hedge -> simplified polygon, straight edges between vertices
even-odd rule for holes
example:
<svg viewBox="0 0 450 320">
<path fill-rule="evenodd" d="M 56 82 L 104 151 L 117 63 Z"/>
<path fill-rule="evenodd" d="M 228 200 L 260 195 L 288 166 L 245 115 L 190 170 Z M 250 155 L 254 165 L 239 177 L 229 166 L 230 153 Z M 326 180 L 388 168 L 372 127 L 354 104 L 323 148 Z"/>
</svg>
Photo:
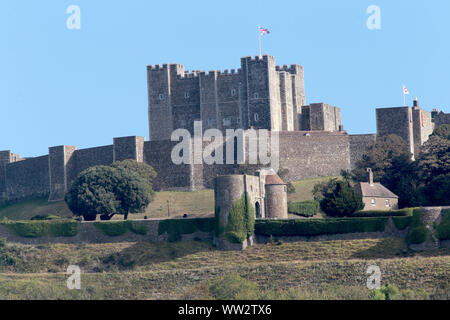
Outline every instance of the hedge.
<svg viewBox="0 0 450 320">
<path fill-rule="evenodd" d="M 442 216 L 440 224 L 435 228 L 436 232 L 436 237 L 440 240 L 450 240 L 450 209 L 444 209 L 446 210 L 442 210 Z"/>
<path fill-rule="evenodd" d="M 319 202 L 311 200 L 307 200 L 309 201 L 297 202 L 289 202 L 288 205 L 288 212 L 294 214 L 305 217 L 311 217 L 315 215 L 319 212 L 319 206 L 320 206 Z"/>
<path fill-rule="evenodd" d="M 214 218 L 197 218 L 193 219 L 169 219 L 163 220 L 159 222 L 158 230 L 158 234 L 161 235 L 168 232 L 169 237 L 169 241 L 176 241 L 181 240 L 181 234 L 191 234 L 197 231 L 207 232 L 211 232 L 214 230 L 215 224 Z"/>
<path fill-rule="evenodd" d="M 383 232 L 389 219 L 381 216 L 381 218 L 343 218 L 335 219 L 295 220 L 260 220 L 256 221 L 255 230 L 255 234 L 265 236 L 310 236 L 325 235 L 347 233 L 370 232 Z"/>
<path fill-rule="evenodd" d="M 147 235 L 147 225 L 139 224 L 134 221 L 119 221 L 117 222 L 94 222 L 94 226 L 104 234 L 111 237 L 120 236 L 125 234 L 130 231 L 136 234 L 143 235 Z"/>
<path fill-rule="evenodd" d="M 7 228 L 12 232 L 19 236 L 29 238 L 33 238 L 42 237 L 48 235 L 55 237 L 71 237 L 75 236 L 78 232 L 78 224 L 76 221 L 66 220 L 60 221 L 33 221 L 1 222 L 0 224 L 5 226 Z"/>
<path fill-rule="evenodd" d="M 405 208 L 403 209 L 397 210 L 383 211 L 379 210 L 367 211 L 360 211 L 356 212 L 349 216 L 350 217 L 397 217 L 412 216 L 413 214 L 414 208 Z"/>
</svg>

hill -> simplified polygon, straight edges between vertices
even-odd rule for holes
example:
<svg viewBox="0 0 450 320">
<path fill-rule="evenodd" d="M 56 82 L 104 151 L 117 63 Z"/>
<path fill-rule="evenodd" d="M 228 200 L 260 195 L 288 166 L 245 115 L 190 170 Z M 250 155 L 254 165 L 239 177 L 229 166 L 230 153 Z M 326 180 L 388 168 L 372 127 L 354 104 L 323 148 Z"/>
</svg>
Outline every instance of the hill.
<svg viewBox="0 0 450 320">
<path fill-rule="evenodd" d="M 145 213 L 130 216 L 130 218 L 141 219 L 145 216 L 152 218 L 179 217 L 186 213 L 192 216 L 206 216 L 213 215 L 214 209 L 214 191 L 208 189 L 191 192 L 167 191 L 156 193 L 155 200 L 150 204 Z M 48 203 L 46 198 L 37 198 L 23 201 L 10 205 L 0 206 L 0 219 L 7 218 L 11 220 L 28 220 L 34 216 L 39 215 L 54 215 L 62 217 L 73 217 L 64 201 Z M 294 182 L 296 193 L 288 195 L 289 201 L 301 201 L 313 199 L 312 190 L 316 183 L 330 179 L 330 177 L 318 178 Z M 121 215 L 113 218 L 116 219 L 122 219 Z"/>
</svg>

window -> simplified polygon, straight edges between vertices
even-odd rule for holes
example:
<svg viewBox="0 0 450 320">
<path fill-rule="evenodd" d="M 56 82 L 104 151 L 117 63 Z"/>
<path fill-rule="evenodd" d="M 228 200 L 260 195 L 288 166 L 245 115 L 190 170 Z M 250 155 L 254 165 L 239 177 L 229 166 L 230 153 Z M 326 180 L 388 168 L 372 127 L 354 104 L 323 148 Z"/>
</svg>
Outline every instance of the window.
<svg viewBox="0 0 450 320">
<path fill-rule="evenodd" d="M 231 124 L 231 119 L 229 118 L 224 118 L 223 121 L 223 125 L 226 126 L 230 126 Z"/>
<path fill-rule="evenodd" d="M 190 94 L 189 96 L 189 92 L 185 92 L 184 95 L 184 96 L 185 99 L 189 98 Z"/>
<path fill-rule="evenodd" d="M 237 124 L 240 124 L 241 121 L 240 118 L 237 118 L 236 121 Z"/>
<path fill-rule="evenodd" d="M 258 93 L 254 93 L 254 95 L 253 95 L 255 99 L 258 99 L 259 98 L 259 94 Z"/>
<path fill-rule="evenodd" d="M 258 122 L 259 120 L 259 116 L 257 112 L 256 114 L 255 112 L 254 117 L 255 122 Z"/>
<path fill-rule="evenodd" d="M 234 96 L 236 95 L 236 89 L 232 89 L 231 91 L 231 95 Z"/>
<path fill-rule="evenodd" d="M 371 202 L 372 206 L 375 206 L 376 202 L 375 199 L 372 199 Z"/>
<path fill-rule="evenodd" d="M 209 117 L 207 122 L 208 124 L 208 126 L 212 126 L 214 123 L 214 119 L 211 117 Z"/>
<path fill-rule="evenodd" d="M 385 201 L 386 207 L 389 207 L 390 206 L 390 202 L 389 199 L 386 199 Z"/>
<path fill-rule="evenodd" d="M 164 100 L 164 94 L 159 94 L 159 100 Z"/>
</svg>

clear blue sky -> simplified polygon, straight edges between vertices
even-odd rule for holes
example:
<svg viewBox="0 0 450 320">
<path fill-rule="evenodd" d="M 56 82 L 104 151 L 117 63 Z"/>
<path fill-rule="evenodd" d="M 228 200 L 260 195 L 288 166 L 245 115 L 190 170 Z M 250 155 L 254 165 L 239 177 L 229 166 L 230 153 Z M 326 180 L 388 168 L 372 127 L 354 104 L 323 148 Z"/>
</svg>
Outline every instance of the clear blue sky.
<svg viewBox="0 0 450 320">
<path fill-rule="evenodd" d="M 402 84 L 406 84 L 411 93 L 408 103 L 417 95 L 422 106 L 429 110 L 436 107 L 449 113 L 450 101 L 450 0 L 413 1 L 409 0 L 308 1 L 258 0 L 207 1 L 89 0 L 49 1 L 1 0 L 0 8 L 0 150 L 11 150 L 24 156 L 46 155 L 49 146 L 67 144 L 82 148 L 111 144 L 113 137 L 136 135 L 148 137 L 147 114 L 146 65 L 177 62 L 189 69 L 209 70 L 239 68 L 241 57 L 258 54 L 257 24 L 269 28 L 272 33 L 263 40 L 263 53 L 274 55 L 278 64 L 300 64 L 304 66 L 307 102 L 324 102 L 341 107 L 344 127 L 350 133 L 375 133 L 375 107 L 402 106 Z M 81 30 L 70 30 L 66 28 L 67 7 L 73 4 L 81 7 Z M 381 8 L 381 30 L 368 30 L 366 8 L 373 3 Z"/>
</svg>

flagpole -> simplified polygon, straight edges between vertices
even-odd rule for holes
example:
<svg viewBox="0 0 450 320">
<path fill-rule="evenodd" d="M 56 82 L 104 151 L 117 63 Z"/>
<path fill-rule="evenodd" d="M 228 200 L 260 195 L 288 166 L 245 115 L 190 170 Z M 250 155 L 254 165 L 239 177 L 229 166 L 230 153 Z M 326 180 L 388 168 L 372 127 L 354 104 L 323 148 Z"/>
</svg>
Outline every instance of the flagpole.
<svg viewBox="0 0 450 320">
<path fill-rule="evenodd" d="M 258 30 L 259 46 L 259 55 L 260 59 L 262 57 L 261 42 L 261 33 L 260 26 L 258 26 Z"/>
</svg>

